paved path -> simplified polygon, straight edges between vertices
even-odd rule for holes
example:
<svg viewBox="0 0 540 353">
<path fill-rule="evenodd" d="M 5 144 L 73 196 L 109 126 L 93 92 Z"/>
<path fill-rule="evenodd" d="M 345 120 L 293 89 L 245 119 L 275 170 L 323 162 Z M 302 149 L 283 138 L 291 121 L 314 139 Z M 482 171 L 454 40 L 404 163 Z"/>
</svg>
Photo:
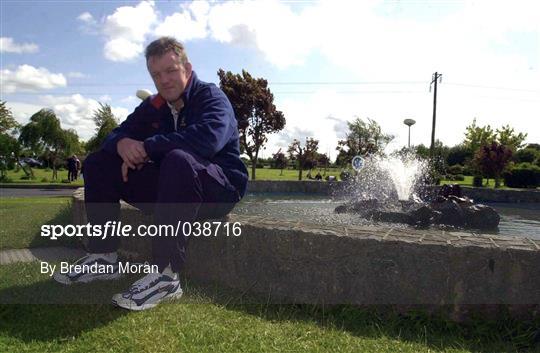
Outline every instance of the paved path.
<svg viewBox="0 0 540 353">
<path fill-rule="evenodd" d="M 72 196 L 75 189 L 50 189 L 38 188 L 34 189 L 18 188 L 0 188 L 0 197 L 30 197 L 47 196 L 51 197 L 60 196 Z"/>
<path fill-rule="evenodd" d="M 42 248 L 19 249 L 0 250 L 0 265 L 3 265 L 22 262 L 43 261 L 52 262 L 65 259 L 72 259 L 79 258 L 85 255 L 84 250 L 64 247 L 40 247 Z"/>
</svg>

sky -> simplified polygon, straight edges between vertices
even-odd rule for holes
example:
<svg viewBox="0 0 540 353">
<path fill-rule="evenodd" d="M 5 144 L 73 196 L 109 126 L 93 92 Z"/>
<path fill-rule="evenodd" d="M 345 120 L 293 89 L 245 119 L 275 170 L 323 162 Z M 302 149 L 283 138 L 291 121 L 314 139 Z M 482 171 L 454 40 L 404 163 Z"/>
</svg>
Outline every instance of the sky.
<svg viewBox="0 0 540 353">
<path fill-rule="evenodd" d="M 64 128 L 74 128 L 84 141 L 96 132 L 91 116 L 101 103 L 109 103 L 120 122 L 141 102 L 134 94 L 139 89 L 156 91 L 146 69 L 143 49 L 148 43 L 162 35 L 174 36 L 185 44 L 189 58 L 200 80 L 219 84 L 217 73 L 219 68 L 239 74 L 245 68 L 252 76 L 267 78 L 277 108 L 285 114 L 286 128 L 270 137 L 262 157 L 269 157 L 280 148 L 285 151 L 292 140 L 313 137 L 319 140 L 319 151 L 335 158 L 337 141 L 345 137 L 348 121 L 358 118 L 376 120 L 386 132 L 396 136 L 387 149 L 398 149 L 407 145 L 408 128 L 402 122 L 408 118 L 417 121 L 411 128 L 411 144 L 430 144 L 433 107 L 433 91 L 429 87 L 435 71 L 443 75 L 438 85 L 436 138 L 451 147 L 463 141 L 465 128 L 476 118 L 478 126 L 489 125 L 494 129 L 509 124 L 518 131 L 527 133 L 527 143 L 540 143 L 540 7 L 535 0 L 501 1 L 497 0 L 467 1 L 433 0 L 282 1 L 272 0 L 244 1 L 45 1 L 0 0 L 1 96 L 20 123 L 26 123 L 31 115 L 43 108 L 53 108 Z"/>
</svg>

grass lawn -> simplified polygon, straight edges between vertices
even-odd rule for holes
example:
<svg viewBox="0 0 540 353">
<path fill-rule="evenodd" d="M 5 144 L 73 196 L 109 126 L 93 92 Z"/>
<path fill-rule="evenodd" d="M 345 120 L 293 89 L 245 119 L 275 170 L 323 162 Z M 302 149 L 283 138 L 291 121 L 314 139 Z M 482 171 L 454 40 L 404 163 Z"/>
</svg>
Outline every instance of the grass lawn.
<svg viewBox="0 0 540 353">
<path fill-rule="evenodd" d="M 186 294 L 178 301 L 161 305 L 149 311 L 141 312 L 130 312 L 115 308 L 108 304 L 22 304 L 23 297 L 34 298 L 34 302 L 47 297 L 66 302 L 72 300 L 95 302 L 96 295 L 108 298 L 131 283 L 131 278 L 118 281 L 62 286 L 52 281 L 44 274 L 40 274 L 38 262 L 0 266 L 0 273 L 0 324 L 0 352 L 202 352 L 428 352 L 497 352 L 532 351 L 533 323 L 519 324 L 509 321 L 497 322 L 478 322 L 461 325 L 420 315 L 401 316 L 390 312 L 383 314 L 372 310 L 353 308 L 349 306 L 321 307 L 297 305 L 246 304 L 239 294 L 185 282 L 183 286 Z"/>
<path fill-rule="evenodd" d="M 298 180 L 299 171 L 291 169 L 285 169 L 282 171 L 278 169 L 262 168 L 256 168 L 256 180 Z M 339 174 L 341 173 L 341 169 L 335 168 L 329 168 L 326 173 L 326 176 L 331 175 L 339 178 Z M 302 174 L 302 180 L 309 180 L 306 176 L 308 172 L 306 169 Z M 313 178 L 318 173 L 318 169 L 313 169 L 311 174 Z M 248 170 L 251 180 L 251 168 L 248 168 Z M 324 170 L 321 170 L 320 174 L 324 177 Z"/>
<path fill-rule="evenodd" d="M 68 180 L 68 170 L 62 170 L 57 172 L 58 178 L 56 181 L 52 181 L 52 170 L 46 169 L 32 168 L 34 173 L 35 179 L 31 180 L 20 179 L 25 176 L 24 172 L 20 170 L 16 172 L 15 170 L 9 170 L 6 175 L 11 179 L 11 183 L 24 184 L 30 185 L 33 184 L 43 185 L 44 184 L 57 184 L 74 185 L 78 185 L 82 186 L 84 182 L 80 175 L 78 179 L 71 183 L 63 183 L 62 180 Z"/>
<path fill-rule="evenodd" d="M 7 175 L 11 179 L 11 183 L 16 184 L 34 185 L 55 184 L 70 185 L 83 186 L 84 184 L 83 178 L 79 177 L 77 181 L 70 183 L 62 183 L 61 180 L 67 180 L 67 172 L 66 170 L 58 172 L 58 181 L 53 183 L 51 181 L 52 171 L 47 171 L 43 169 L 33 168 L 36 178 L 33 180 L 26 180 L 20 179 L 24 174 L 22 170 L 18 172 L 14 172 L 14 170 L 8 171 Z M 283 180 L 287 180 L 291 181 L 298 180 L 298 170 L 288 169 L 283 170 L 266 168 L 256 168 L 256 180 L 272 180 L 276 181 Z M 472 187 L 473 176 L 465 176 L 465 181 L 458 181 L 442 180 L 440 184 L 458 184 Z M 335 176 L 339 181 L 339 176 L 342 170 L 338 168 L 329 168 L 324 176 L 324 170 L 320 171 L 323 178 L 327 175 Z M 495 179 L 488 179 L 488 183 L 485 187 L 490 188 L 494 188 Z M 309 180 L 306 176 L 308 171 L 303 171 L 303 180 Z M 318 168 L 311 171 L 314 178 L 318 171 Z M 511 189 L 504 186 L 504 181 L 501 181 L 501 189 Z M 248 168 L 250 175 L 251 180 L 251 168 Z M 487 181 L 484 178 L 484 183 Z"/>
<path fill-rule="evenodd" d="M 69 197 L 37 197 L 33 198 L 0 198 L 0 249 L 11 249 L 42 246 L 48 246 L 65 245 L 76 240 L 66 237 L 62 237 L 54 241 L 40 236 L 40 227 L 44 224 L 67 224 L 71 222 L 71 209 Z"/>
</svg>

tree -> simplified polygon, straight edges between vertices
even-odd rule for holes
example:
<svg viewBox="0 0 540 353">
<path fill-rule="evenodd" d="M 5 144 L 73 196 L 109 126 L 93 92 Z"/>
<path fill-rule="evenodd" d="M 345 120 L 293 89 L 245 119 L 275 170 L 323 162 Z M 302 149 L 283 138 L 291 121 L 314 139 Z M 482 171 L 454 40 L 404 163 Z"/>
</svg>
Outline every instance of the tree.
<svg viewBox="0 0 540 353">
<path fill-rule="evenodd" d="M 496 135 L 493 131 L 490 125 L 480 127 L 476 125 L 476 118 L 474 118 L 472 124 L 466 127 L 465 138 L 463 144 L 473 155 L 481 146 L 487 145 L 496 140 Z"/>
<path fill-rule="evenodd" d="M 496 139 L 498 143 L 506 146 L 510 148 L 514 153 L 523 146 L 523 143 L 527 136 L 527 134 L 519 133 L 515 133 L 513 128 L 511 128 L 509 124 L 501 128 L 496 130 Z"/>
<path fill-rule="evenodd" d="M 77 133 L 73 130 L 63 130 L 58 119 L 53 111 L 49 109 L 43 109 L 32 115 L 28 123 L 21 128 L 21 133 L 18 140 L 26 147 L 30 147 L 32 151 L 43 151 L 48 160 L 51 162 L 53 171 L 52 179 L 57 179 L 57 162 L 62 158 L 80 149 Z"/>
<path fill-rule="evenodd" d="M 426 160 L 430 158 L 430 148 L 422 144 L 421 144 L 414 147 L 413 148 L 418 158 L 425 159 L 427 159 Z"/>
<path fill-rule="evenodd" d="M 20 145 L 17 140 L 13 135 L 13 132 L 21 126 L 16 122 L 10 109 L 6 107 L 6 102 L 0 100 L 0 178 L 6 178 L 6 172 L 9 167 L 14 161 L 14 159 L 17 160 L 20 152 Z"/>
<path fill-rule="evenodd" d="M 104 104 L 100 103 L 100 108 L 94 111 L 93 118 L 96 125 L 96 134 L 91 138 L 90 138 L 86 144 L 86 148 L 87 152 L 94 152 L 99 149 L 109 133 L 118 126 L 117 118 L 113 115 L 110 104 Z"/>
<path fill-rule="evenodd" d="M 456 164 L 465 165 L 467 161 L 473 157 L 473 153 L 463 144 L 459 144 L 448 149 L 448 155 L 446 161 L 449 166 L 456 165 Z"/>
<path fill-rule="evenodd" d="M 495 178 L 495 188 L 500 187 L 500 177 L 512 158 L 512 149 L 495 141 L 494 141 L 489 144 L 483 146 L 475 153 L 474 162 L 480 171 L 486 176 Z"/>
<path fill-rule="evenodd" d="M 278 132 L 283 129 L 285 125 L 285 118 L 282 112 L 277 110 L 273 102 L 274 97 L 269 88 L 266 80 L 261 78 L 254 78 L 246 71 L 242 69 L 242 75 L 224 71 L 221 69 L 217 72 L 220 79 L 220 87 L 228 97 L 233 107 L 238 122 L 240 133 L 240 141 L 241 153 L 245 153 L 248 157 L 252 166 L 252 180 L 256 180 L 256 167 L 260 150 L 268 140 L 267 134 Z"/>
<path fill-rule="evenodd" d="M 302 172 L 304 168 L 307 161 L 314 160 L 318 149 L 318 145 L 319 141 L 312 138 L 306 138 L 306 142 L 304 147 L 302 147 L 300 141 L 295 138 L 289 147 L 288 152 L 291 160 L 293 160 L 297 162 L 299 172 L 299 176 L 298 180 L 302 180 Z"/>
<path fill-rule="evenodd" d="M 532 163 L 540 156 L 540 152 L 533 148 L 528 147 L 517 151 L 514 155 L 514 159 L 516 163 Z"/>
<path fill-rule="evenodd" d="M 531 143 L 527 145 L 526 148 L 530 148 L 534 149 L 538 151 L 540 151 L 540 144 L 532 143 Z"/>
<path fill-rule="evenodd" d="M 379 124 L 375 121 L 368 118 L 366 122 L 358 117 L 352 122 L 347 122 L 349 131 L 346 136 L 346 139 L 339 141 L 336 149 L 341 163 L 342 164 L 345 158 L 349 164 L 353 157 L 357 155 L 365 156 L 372 154 L 382 153 L 383 149 L 389 142 L 393 140 L 394 136 L 383 133 Z"/>
<path fill-rule="evenodd" d="M 281 152 L 280 148 L 272 157 L 273 160 L 272 163 L 273 168 L 280 169 L 280 176 L 283 175 L 283 169 L 287 167 L 288 161 L 288 159 L 285 154 Z"/>
<path fill-rule="evenodd" d="M 330 159 L 324 152 L 323 154 L 317 153 L 316 159 L 319 166 L 324 166 L 324 175 L 326 175 L 327 169 L 330 163 Z"/>
<path fill-rule="evenodd" d="M 19 128 L 20 126 L 14 118 L 12 113 L 10 109 L 6 106 L 6 102 L 4 101 L 0 101 L 0 134 L 9 133 L 13 130 Z"/>
<path fill-rule="evenodd" d="M 14 159 L 17 160 L 20 152 L 20 145 L 16 138 L 6 133 L 0 133 L 0 179 L 6 178 L 6 171 L 10 168 L 10 164 L 12 164 Z"/>
</svg>

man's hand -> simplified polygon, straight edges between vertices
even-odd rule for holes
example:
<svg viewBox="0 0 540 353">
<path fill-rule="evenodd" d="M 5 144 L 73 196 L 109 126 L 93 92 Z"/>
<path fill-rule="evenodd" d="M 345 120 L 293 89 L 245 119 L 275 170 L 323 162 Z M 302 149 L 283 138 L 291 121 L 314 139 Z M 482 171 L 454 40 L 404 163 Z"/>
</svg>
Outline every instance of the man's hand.
<svg viewBox="0 0 540 353">
<path fill-rule="evenodd" d="M 122 178 L 124 182 L 128 182 L 128 170 L 130 169 L 126 163 L 124 162 L 123 161 L 121 168 Z M 137 170 L 139 170 L 145 165 L 143 164 L 138 164 L 136 167 Z"/>
<path fill-rule="evenodd" d="M 148 156 L 145 149 L 142 141 L 138 141 L 130 138 L 124 138 L 117 142 L 117 152 L 124 162 L 129 168 L 133 169 L 137 168 L 137 165 L 142 164 L 148 161 Z"/>
</svg>

